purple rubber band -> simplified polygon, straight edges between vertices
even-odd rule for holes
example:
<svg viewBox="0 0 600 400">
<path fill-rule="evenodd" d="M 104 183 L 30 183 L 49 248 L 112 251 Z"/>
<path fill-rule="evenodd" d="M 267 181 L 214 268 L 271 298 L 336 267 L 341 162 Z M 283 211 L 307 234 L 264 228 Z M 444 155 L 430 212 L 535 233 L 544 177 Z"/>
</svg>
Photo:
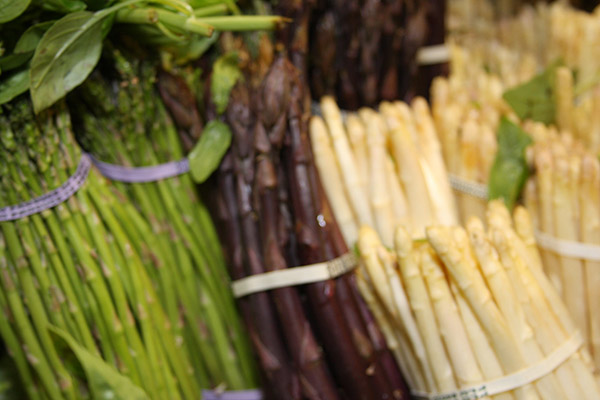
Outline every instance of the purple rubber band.
<svg viewBox="0 0 600 400">
<path fill-rule="evenodd" d="M 263 392 L 259 389 L 249 389 L 251 390 L 228 391 L 202 390 L 202 396 L 203 400 L 263 400 Z"/>
<path fill-rule="evenodd" d="M 20 204 L 0 208 L 0 221 L 10 221 L 20 219 L 43 211 L 54 207 L 64 202 L 77 192 L 85 182 L 92 164 L 90 157 L 86 154 L 82 154 L 80 161 L 74 174 L 61 186 L 41 196 Z"/>
<path fill-rule="evenodd" d="M 189 161 L 187 158 L 180 160 L 152 166 L 136 167 L 126 167 L 112 164 L 101 161 L 89 154 L 94 165 L 103 176 L 112 180 L 130 183 L 152 182 L 180 175 L 189 172 Z"/>
</svg>

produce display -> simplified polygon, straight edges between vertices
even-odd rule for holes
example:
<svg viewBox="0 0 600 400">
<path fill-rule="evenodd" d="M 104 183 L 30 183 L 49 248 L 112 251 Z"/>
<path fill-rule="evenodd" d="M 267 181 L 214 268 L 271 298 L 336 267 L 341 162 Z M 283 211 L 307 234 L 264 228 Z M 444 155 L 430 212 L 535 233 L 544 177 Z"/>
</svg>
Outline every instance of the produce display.
<svg viewBox="0 0 600 400">
<path fill-rule="evenodd" d="M 486 382 L 520 371 L 543 360 L 578 332 L 556 290 L 544 274 L 528 213 L 524 208 L 518 206 L 512 219 L 502 202 L 497 200 L 490 203 L 487 212 L 487 230 L 480 219 L 472 216 L 465 228 L 430 225 L 426 230 L 427 239 L 414 241 L 403 227 L 399 226 L 395 233 L 393 250 L 387 250 L 373 229 L 364 226 L 360 231 L 359 242 L 362 264 L 358 274 L 359 285 L 399 362 L 413 392 L 447 394 L 463 388 L 472 395 Z M 495 398 L 594 399 L 600 396 L 584 349 L 573 353 L 552 372 L 526 385 L 519 385 L 508 391 L 488 393 Z"/>
<path fill-rule="evenodd" d="M 334 400 L 425 399 L 579 400 L 600 398 L 600 315 L 596 315 L 600 277 L 600 79 L 600 11 L 586 1 L 560 2 L 444 0 L 260 1 L 210 0 L 0 0 L 0 399 L 179 399 L 234 400 L 307 399 Z"/>
</svg>

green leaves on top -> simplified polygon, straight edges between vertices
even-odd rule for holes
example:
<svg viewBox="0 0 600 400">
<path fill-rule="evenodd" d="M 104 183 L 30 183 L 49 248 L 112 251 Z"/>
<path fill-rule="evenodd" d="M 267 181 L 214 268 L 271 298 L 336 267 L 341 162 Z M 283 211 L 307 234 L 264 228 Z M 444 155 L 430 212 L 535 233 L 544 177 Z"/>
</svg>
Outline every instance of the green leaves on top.
<svg viewBox="0 0 600 400">
<path fill-rule="evenodd" d="M 226 110 L 229 99 L 230 93 L 237 82 L 242 76 L 242 74 L 238 65 L 238 54 L 235 52 L 231 52 L 223 55 L 215 61 L 211 78 L 211 93 L 212 99 L 216 107 L 217 113 L 221 114 Z"/>
<path fill-rule="evenodd" d="M 525 156 L 525 150 L 532 140 L 520 127 L 504 117 L 500 122 L 497 135 L 498 141 L 498 149 L 495 160 L 490 172 L 490 177 L 488 186 L 489 196 L 490 199 L 502 198 L 509 209 L 513 207 L 520 194 L 529 174 Z"/>
<path fill-rule="evenodd" d="M 47 21 L 30 26 L 21 36 L 17 42 L 13 51 L 15 53 L 21 53 L 32 52 L 35 50 L 41 39 L 46 32 L 56 21 L 52 20 L 51 21 Z"/>
<path fill-rule="evenodd" d="M 25 68 L 27 69 L 22 69 L 12 74 L 7 78 L 1 81 L 0 82 L 0 104 L 4 104 L 12 100 L 29 89 L 29 69 Z"/>
<path fill-rule="evenodd" d="M 554 86 L 555 84 L 556 68 L 562 64 L 557 61 L 550 65 L 540 74 L 528 81 L 505 92 L 503 96 L 504 100 L 512 107 L 515 112 L 522 120 L 529 119 L 541 122 L 548 125 L 554 123 L 556 111 L 555 108 L 555 97 Z"/>
<path fill-rule="evenodd" d="M 120 9 L 136 3 L 141 0 L 130 0 L 94 13 L 87 11 L 80 11 L 69 14 L 57 21 L 43 36 L 36 49 L 31 63 L 30 82 L 30 87 L 34 108 L 36 113 L 48 107 L 63 97 L 70 91 L 83 82 L 95 67 L 100 57 L 102 47 L 103 31 L 103 21 Z"/>
<path fill-rule="evenodd" d="M 188 156 L 191 175 L 194 181 L 198 183 L 204 182 L 218 167 L 223 157 L 231 144 L 232 134 L 229 128 L 225 123 L 218 121 L 210 121 L 205 127 L 199 140 Z"/>
<path fill-rule="evenodd" d="M 12 20 L 16 18 L 20 15 L 26 10 L 29 5 L 31 0 L 0 0 L 0 23 L 4 23 Z"/>
<path fill-rule="evenodd" d="M 94 399 L 107 399 L 149 400 L 148 396 L 141 388 L 136 385 L 127 377 L 121 374 L 112 366 L 107 363 L 101 358 L 93 354 L 75 341 L 69 333 L 57 327 L 49 326 L 49 330 L 56 338 L 57 345 L 61 345 L 70 352 L 60 352 L 63 354 L 73 353 L 76 359 L 75 361 L 79 363 L 86 377 L 86 381 Z"/>
</svg>

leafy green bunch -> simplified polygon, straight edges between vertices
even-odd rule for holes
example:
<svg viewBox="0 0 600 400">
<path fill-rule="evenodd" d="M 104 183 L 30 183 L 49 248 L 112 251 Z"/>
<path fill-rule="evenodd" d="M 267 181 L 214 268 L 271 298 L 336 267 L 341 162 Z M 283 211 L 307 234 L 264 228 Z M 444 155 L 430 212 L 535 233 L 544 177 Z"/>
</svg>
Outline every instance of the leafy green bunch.
<svg viewBox="0 0 600 400">
<path fill-rule="evenodd" d="M 98 63 L 106 37 L 117 26 L 125 27 L 134 33 L 136 37 L 163 50 L 169 50 L 176 61 L 185 61 L 199 57 L 216 39 L 219 31 L 240 31 L 272 28 L 282 22 L 282 18 L 270 16 L 241 16 L 233 0 L 42 0 L 1 0 L 0 5 L 0 36 L 2 40 L 0 63 L 0 104 L 7 103 L 29 89 L 36 114 L 52 105 L 84 81 Z"/>
</svg>

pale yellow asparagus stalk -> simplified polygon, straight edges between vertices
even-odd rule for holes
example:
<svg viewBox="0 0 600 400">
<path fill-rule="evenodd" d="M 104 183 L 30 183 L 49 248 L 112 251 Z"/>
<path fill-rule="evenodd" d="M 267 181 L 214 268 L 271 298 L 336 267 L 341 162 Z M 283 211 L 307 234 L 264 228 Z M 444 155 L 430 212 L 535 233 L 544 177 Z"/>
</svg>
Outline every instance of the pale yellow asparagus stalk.
<svg viewBox="0 0 600 400">
<path fill-rule="evenodd" d="M 573 115 L 573 79 L 571 71 L 568 67 L 564 66 L 556 68 L 556 91 L 555 89 L 556 97 L 556 120 L 561 130 L 572 131 L 573 127 L 573 123 L 572 119 Z"/>
<path fill-rule="evenodd" d="M 334 215 L 346 242 L 349 247 L 353 246 L 358 239 L 358 224 L 345 192 L 341 175 L 335 154 L 332 148 L 326 126 L 321 117 L 313 116 L 310 121 L 310 134 L 312 147 L 315 161 L 319 174 L 322 183 L 328 199 L 331 204 Z"/>
<path fill-rule="evenodd" d="M 432 249 L 428 246 L 423 246 L 421 265 L 437 321 L 439 325 L 439 329 L 447 350 L 459 388 L 466 388 L 482 382 L 483 378 L 472 349 L 465 329 L 442 268 L 434 258 Z"/>
<path fill-rule="evenodd" d="M 532 267 L 528 263 L 528 251 L 525 244 L 511 228 L 501 226 L 500 230 L 508 249 L 506 257 L 510 257 L 523 284 L 523 289 L 528 295 L 530 307 L 526 308 L 528 320 L 533 326 L 538 342 L 547 356 L 551 353 L 569 338 L 568 332 L 560 325 L 559 320 L 554 313 L 545 297 L 544 292 L 531 271 Z M 582 376 L 581 369 L 582 364 L 579 355 L 570 357 L 568 361 L 557 368 L 555 374 L 560 383 L 562 388 L 568 399 L 597 398 L 597 387 L 588 385 L 591 375 L 588 369 Z"/>
<path fill-rule="evenodd" d="M 394 163 L 389 154 L 385 159 L 385 167 L 388 181 L 387 182 L 392 202 L 392 207 L 396 221 L 400 225 L 404 226 L 408 231 L 412 231 L 412 222 L 410 210 L 409 210 L 405 194 L 396 171 Z"/>
<path fill-rule="evenodd" d="M 394 326 L 402 328 L 406 333 L 408 341 L 398 336 L 398 339 L 404 350 L 409 352 L 412 358 L 417 360 L 416 365 L 412 365 L 415 372 L 415 378 L 424 383 L 424 387 L 430 390 L 434 390 L 435 384 L 425 352 L 425 348 L 416 324 L 412 315 L 409 304 L 397 271 L 392 270 L 391 260 L 383 254 L 388 252 L 382 245 L 376 232 L 368 226 L 363 226 L 360 231 L 358 246 L 364 263 L 365 269 L 378 297 L 392 319 Z"/>
<path fill-rule="evenodd" d="M 482 183 L 487 183 L 491 168 L 495 159 L 497 151 L 497 140 L 495 132 L 496 125 L 491 126 L 487 123 L 482 123 L 480 126 L 480 151 L 481 157 Z"/>
<path fill-rule="evenodd" d="M 595 88 L 592 94 L 592 108 L 591 112 L 587 116 L 590 120 L 588 135 L 588 140 L 587 144 L 589 145 L 592 152 L 596 154 L 600 151 L 600 88 Z"/>
<path fill-rule="evenodd" d="M 410 355 L 410 349 L 402 349 L 400 342 L 397 338 L 395 330 L 392 326 L 393 322 L 390 321 L 391 317 L 385 313 L 383 307 L 376 298 L 373 287 L 367 281 L 365 276 L 361 268 L 356 271 L 357 281 L 357 285 L 362 297 L 371 311 L 376 322 L 384 335 L 388 349 L 392 352 L 409 386 L 418 390 L 427 390 L 424 381 L 418 376 L 417 371 L 419 367 L 415 360 Z"/>
<path fill-rule="evenodd" d="M 451 391 L 457 388 L 452 369 L 442 342 L 426 287 L 419 267 L 418 252 L 413 247 L 412 239 L 403 228 L 399 227 L 396 231 L 395 240 L 395 247 L 398 258 L 399 267 L 406 289 L 411 307 L 424 342 L 428 361 L 436 384 L 436 390 L 440 392 Z"/>
<path fill-rule="evenodd" d="M 528 295 L 519 275 L 505 238 L 501 233 L 501 229 L 508 229 L 508 224 L 504 222 L 499 223 L 493 219 L 498 215 L 491 217 L 489 234 L 493 241 L 496 250 L 500 255 L 502 263 L 497 259 L 495 254 L 491 250 L 491 246 L 485 250 L 488 259 L 485 263 L 480 257 L 480 264 L 486 273 L 486 277 L 498 304 L 508 322 L 510 328 L 525 358 L 529 364 L 534 364 L 544 360 L 544 354 L 538 340 L 544 333 L 538 331 L 537 341 L 531 325 L 538 321 L 529 319 L 532 313 Z M 541 378 L 534 383 L 543 399 L 560 399 L 565 397 L 561 386 L 552 373 Z M 483 226 L 472 226 L 470 230 L 471 238 L 477 253 L 483 253 L 479 246 L 482 248 L 486 245 L 480 242 L 483 234 Z M 535 324 L 533 328 L 541 330 L 540 324 Z"/>
<path fill-rule="evenodd" d="M 385 163 L 388 156 L 386 149 L 386 143 L 383 122 L 378 117 L 374 111 L 370 109 L 360 109 L 360 115 L 367 129 L 367 143 L 369 158 L 369 198 L 376 228 L 384 244 L 389 248 L 393 247 L 394 229 L 396 225 L 395 216 L 392 205 L 392 200 L 389 190 Z"/>
<path fill-rule="evenodd" d="M 350 203 L 352 207 L 360 225 L 367 224 L 372 226 L 374 222 L 369 205 L 368 197 L 368 193 L 361 190 L 361 184 L 359 172 L 343 125 L 340 111 L 333 98 L 326 96 L 321 101 L 321 110 L 328 127 L 334 150 L 336 154 Z"/>
<path fill-rule="evenodd" d="M 477 320 L 470 307 L 458 289 L 454 281 L 450 280 L 450 285 L 452 292 L 457 304 L 474 352 L 484 377 L 487 381 L 499 378 L 504 375 L 502 367 L 481 326 Z M 465 231 L 459 227 L 454 227 L 452 230 L 453 239 L 457 249 L 461 252 L 463 259 L 469 269 L 473 270 L 477 270 L 478 266 L 467 236 Z M 493 400 L 509 400 L 514 399 L 511 391 L 493 396 Z"/>
<path fill-rule="evenodd" d="M 463 125 L 460 140 L 460 159 L 459 176 L 464 179 L 474 182 L 480 182 L 484 181 L 481 176 L 482 168 L 482 164 L 480 150 L 480 131 L 476 116 L 472 114 Z M 486 201 L 478 198 L 466 193 L 461 193 L 458 195 L 462 221 L 464 222 L 471 216 L 484 217 Z"/>
<path fill-rule="evenodd" d="M 597 158 L 587 154 L 582 158 L 580 201 L 580 232 L 582 242 L 596 245 L 600 245 L 600 164 Z M 587 307 L 590 332 L 590 351 L 593 357 L 595 370 L 596 373 L 600 372 L 600 314 L 597 309 L 600 302 L 600 261 L 585 260 L 585 280 L 587 291 L 588 309 Z"/>
<path fill-rule="evenodd" d="M 446 166 L 445 166 L 434 124 L 430 112 L 429 107 L 425 99 L 421 97 L 416 97 L 412 102 L 412 108 L 417 129 L 418 135 L 418 146 L 422 154 L 421 161 L 430 168 L 432 179 L 426 180 L 430 195 L 431 202 L 436 212 L 437 217 L 436 221 L 441 224 L 446 225 L 455 225 L 459 222 L 454 197 L 449 183 Z"/>
<path fill-rule="evenodd" d="M 411 353 L 418 362 L 418 374 L 423 377 L 426 386 L 433 390 L 435 383 L 427 357 L 424 343 L 413 315 L 411 309 L 404 287 L 400 278 L 400 273 L 396 267 L 396 260 L 380 243 L 375 232 L 371 229 L 367 227 L 363 227 L 360 234 L 365 246 L 370 245 L 373 249 L 377 249 L 378 258 L 389 284 L 392 294 L 391 302 L 395 306 L 391 312 L 395 317 L 397 322 L 403 329 L 410 344 Z"/>
<path fill-rule="evenodd" d="M 442 152 L 446 166 L 450 172 L 456 173 L 456 164 L 458 152 L 458 128 L 460 124 L 460 119 L 462 114 L 462 110 L 460 106 L 450 101 L 450 90 L 448 80 L 442 77 L 436 77 L 432 83 L 431 95 L 432 101 L 432 111 L 437 133 L 442 146 Z"/>
<path fill-rule="evenodd" d="M 435 221 L 430 202 L 429 195 L 421 167 L 417 150 L 408 130 L 405 126 L 401 125 L 391 132 L 391 139 L 393 146 L 393 153 L 396 164 L 397 170 L 403 186 L 406 190 L 407 200 L 412 217 L 413 235 L 420 237 L 424 236 L 424 228 Z"/>
<path fill-rule="evenodd" d="M 535 145 L 535 160 L 538 194 L 537 199 L 539 200 L 540 222 L 541 231 L 549 235 L 555 235 L 555 229 L 553 195 L 554 166 L 552 155 L 549 148 L 544 145 Z M 559 294 L 563 294 L 563 285 L 561 277 L 560 265 L 560 261 L 557 255 L 548 249 L 542 250 L 543 264 L 549 277 Z"/>
<path fill-rule="evenodd" d="M 478 271 L 470 269 L 459 250 L 455 247 L 450 228 L 438 227 L 427 228 L 427 238 L 436 251 L 438 255 L 443 261 L 452 278 L 466 299 L 485 331 L 506 374 L 518 371 L 526 366 L 525 360 L 517 349 L 517 345 L 514 340 L 501 313 L 493 301 L 491 295 Z M 517 400 L 530 399 L 540 399 L 533 386 L 529 384 L 514 390 L 514 394 Z"/>
<path fill-rule="evenodd" d="M 554 210 L 554 229 L 556 238 L 579 242 L 579 235 L 574 207 L 578 207 L 575 189 L 572 180 L 577 175 L 576 167 L 572 168 L 568 159 L 557 153 L 555 157 L 553 202 Z M 561 255 L 560 260 L 563 289 L 563 297 L 566 305 L 576 324 L 580 330 L 585 342 L 589 343 L 587 312 L 587 304 L 584 272 L 581 260 L 568 257 Z"/>
<path fill-rule="evenodd" d="M 353 113 L 349 113 L 346 119 L 346 130 L 348 137 L 354 156 L 360 179 L 359 186 L 361 191 L 367 193 L 368 189 L 368 178 L 369 174 L 368 159 L 368 154 L 365 128 L 359 117 Z"/>
</svg>

